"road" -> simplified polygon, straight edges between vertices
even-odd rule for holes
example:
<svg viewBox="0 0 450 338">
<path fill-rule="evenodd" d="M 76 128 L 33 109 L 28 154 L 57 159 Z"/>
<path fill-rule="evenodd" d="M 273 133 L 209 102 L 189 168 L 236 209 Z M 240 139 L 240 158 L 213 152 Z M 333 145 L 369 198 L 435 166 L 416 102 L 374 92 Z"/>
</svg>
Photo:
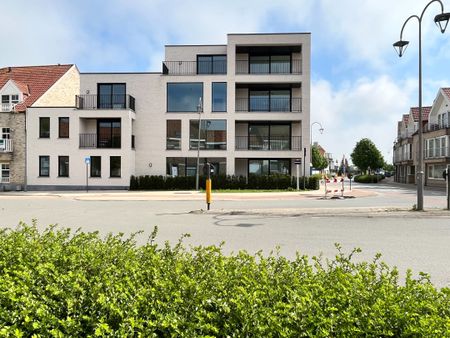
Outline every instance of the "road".
<svg viewBox="0 0 450 338">
<path fill-rule="evenodd" d="M 331 259 L 337 252 L 333 243 L 340 243 L 347 253 L 357 246 L 364 251 L 356 259 L 371 260 L 378 251 L 383 255 L 383 260 L 390 265 L 396 265 L 403 274 L 410 267 L 416 276 L 420 270 L 431 274 L 433 282 L 438 286 L 450 286 L 450 251 L 448 245 L 450 238 L 450 213 L 442 210 L 446 206 L 445 191 L 425 191 L 425 212 L 408 211 L 415 202 L 415 189 L 389 184 L 377 185 L 355 185 L 351 192 L 346 190 L 345 195 L 355 197 L 343 199 L 322 199 L 322 192 L 301 194 L 296 192 L 272 194 L 215 194 L 211 211 L 204 213 L 204 195 L 195 192 L 163 193 L 132 192 L 110 193 L 71 193 L 49 194 L 36 193 L 18 194 L 0 194 L 0 226 L 15 226 L 20 219 L 30 224 L 32 218 L 37 218 L 40 228 L 57 223 L 62 226 L 92 231 L 98 230 L 101 234 L 122 232 L 127 235 L 141 230 L 145 232 L 137 238 L 139 244 L 144 243 L 155 225 L 159 228 L 157 240 L 161 243 L 167 240 L 174 244 L 185 232 L 192 236 L 184 241 L 188 245 L 207 245 L 225 242 L 224 249 L 226 253 L 236 252 L 243 249 L 253 252 L 261 250 L 267 253 L 279 246 L 281 255 L 293 258 L 297 252 L 311 256 L 320 254 Z"/>
</svg>

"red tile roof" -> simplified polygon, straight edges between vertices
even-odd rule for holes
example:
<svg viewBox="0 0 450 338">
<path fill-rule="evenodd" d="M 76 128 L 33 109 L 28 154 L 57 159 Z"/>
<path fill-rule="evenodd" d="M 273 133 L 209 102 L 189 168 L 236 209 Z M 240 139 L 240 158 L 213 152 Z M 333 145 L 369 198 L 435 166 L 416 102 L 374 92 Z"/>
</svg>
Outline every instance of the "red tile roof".
<svg viewBox="0 0 450 338">
<path fill-rule="evenodd" d="M 428 121 L 428 117 L 431 110 L 431 106 L 425 106 L 427 107 L 422 107 L 422 122 L 424 122 Z M 419 120 L 419 107 L 411 107 L 411 111 L 413 116 L 414 122 L 418 122 Z"/>
<path fill-rule="evenodd" d="M 450 98 L 450 88 L 442 88 L 442 90 L 447 97 L 449 100 Z"/>
<path fill-rule="evenodd" d="M 10 80 L 13 80 L 16 85 L 24 94 L 24 102 L 15 106 L 15 111 L 23 111 L 28 107 L 29 107 L 35 102 L 59 79 L 74 65 L 68 64 L 66 65 L 29 66 L 23 67 L 10 67 L 0 68 L 0 89 Z"/>
</svg>

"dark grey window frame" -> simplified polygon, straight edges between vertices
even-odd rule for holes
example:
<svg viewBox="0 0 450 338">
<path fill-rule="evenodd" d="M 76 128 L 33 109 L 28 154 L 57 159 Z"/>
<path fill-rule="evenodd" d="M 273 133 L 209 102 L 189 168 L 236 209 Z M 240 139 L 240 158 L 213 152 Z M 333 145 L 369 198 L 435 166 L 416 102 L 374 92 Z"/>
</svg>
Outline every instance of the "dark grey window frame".
<svg viewBox="0 0 450 338">
<path fill-rule="evenodd" d="M 121 160 L 121 156 L 110 156 L 110 177 L 113 178 L 121 178 L 121 166 L 122 162 Z M 113 170 L 112 165 L 113 161 L 112 160 L 114 159 L 118 159 L 119 161 L 119 174 L 117 175 L 113 175 Z"/>
<path fill-rule="evenodd" d="M 194 110 L 169 110 L 169 87 L 172 85 L 179 85 L 183 84 L 185 85 L 190 84 L 201 85 L 201 94 L 198 99 L 202 99 L 203 101 L 204 95 L 204 83 L 202 82 L 168 82 L 166 86 L 166 111 L 169 113 L 181 113 L 185 112 L 189 113 L 194 112 L 198 112 L 198 101 Z M 202 110 L 203 112 L 203 108 L 202 106 Z"/>
<path fill-rule="evenodd" d="M 59 117 L 58 122 L 58 137 L 61 138 L 70 138 L 70 118 L 68 117 Z M 62 135 L 61 130 L 62 121 L 65 120 L 67 121 L 67 136 Z"/>
<path fill-rule="evenodd" d="M 69 171 L 70 167 L 69 160 L 69 156 L 58 156 L 58 177 L 69 177 Z M 67 174 L 62 174 L 61 167 L 61 161 L 63 160 L 66 159 L 67 161 Z"/>
<path fill-rule="evenodd" d="M 39 117 L 39 138 L 50 138 L 50 132 L 51 124 L 50 117 Z M 44 130 L 43 121 L 48 121 L 48 130 Z"/>
<path fill-rule="evenodd" d="M 270 161 L 288 161 L 289 163 L 288 169 L 289 171 L 287 175 L 291 175 L 292 161 L 292 159 L 290 158 L 250 158 L 248 159 L 247 160 L 247 178 L 250 174 L 250 161 L 262 161 L 267 160 L 268 162 L 268 171 L 267 175 L 269 176 L 271 175 L 270 168 Z M 261 176 L 264 175 L 263 173 Z M 256 174 L 251 174 L 254 175 Z"/>
<path fill-rule="evenodd" d="M 127 100 L 127 90 L 126 83 L 120 82 L 116 82 L 118 83 L 97 83 L 97 108 L 102 109 L 110 109 L 114 108 L 114 105 L 121 105 L 120 109 L 125 109 L 127 105 L 126 98 Z M 106 94 L 101 94 L 99 89 L 103 86 L 111 86 L 111 91 L 110 96 L 109 105 L 108 102 L 103 102 L 101 96 L 104 95 L 108 95 Z M 114 94 L 114 86 L 124 86 L 124 93 L 122 94 Z M 120 98 L 123 94 L 123 101 L 121 100 L 117 102 L 116 101 L 115 99 Z"/>
<path fill-rule="evenodd" d="M 91 156 L 90 159 L 90 177 L 99 178 L 101 178 L 101 156 Z M 94 159 L 98 159 L 97 158 L 99 159 L 99 173 L 98 175 L 93 172 L 93 169 Z"/>
<path fill-rule="evenodd" d="M 227 71 L 227 55 L 225 54 L 199 54 L 197 55 L 196 68 L 196 74 L 201 75 L 218 75 L 223 74 L 221 75 L 226 75 Z M 203 62 L 198 60 L 200 59 L 198 58 L 210 58 L 211 70 L 210 72 L 199 72 L 200 67 L 199 66 L 199 62 Z M 225 62 L 224 72 L 218 71 L 220 72 L 215 72 L 214 69 L 214 62 L 219 62 L 214 60 L 215 57 L 223 57 L 225 58 L 224 62 Z"/>
<path fill-rule="evenodd" d="M 212 112 L 227 112 L 227 91 L 228 93 L 227 86 L 227 82 L 212 82 L 211 89 L 212 101 L 211 99 Z M 225 101 L 224 106 L 225 106 L 224 110 L 216 110 L 214 104 L 214 85 L 216 84 L 220 84 L 225 85 Z"/>
<path fill-rule="evenodd" d="M 288 53 L 274 53 L 272 54 L 249 54 L 248 59 L 248 74 L 288 74 L 292 74 L 292 53 L 286 54 Z M 281 73 L 276 72 L 274 73 L 272 71 L 272 56 L 289 56 L 289 72 Z M 252 65 L 251 58 L 253 57 L 268 57 L 268 63 L 269 69 L 267 73 L 261 72 L 251 72 L 251 63 Z"/>
<path fill-rule="evenodd" d="M 48 155 L 40 155 L 39 158 L 39 177 L 50 177 L 50 156 Z M 47 159 L 48 166 L 47 170 L 47 174 L 43 174 L 44 169 L 42 164 L 44 159 Z"/>
</svg>

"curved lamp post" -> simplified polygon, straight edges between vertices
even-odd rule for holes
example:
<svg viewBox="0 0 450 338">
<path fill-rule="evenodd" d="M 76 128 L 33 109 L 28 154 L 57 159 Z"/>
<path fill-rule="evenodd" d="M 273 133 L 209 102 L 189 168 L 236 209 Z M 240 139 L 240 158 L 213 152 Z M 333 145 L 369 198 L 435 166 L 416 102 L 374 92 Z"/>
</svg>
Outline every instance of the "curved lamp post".
<svg viewBox="0 0 450 338">
<path fill-rule="evenodd" d="M 444 8 L 443 3 L 439 0 L 432 0 L 424 8 L 420 16 L 416 15 L 412 15 L 406 19 L 401 29 L 400 36 L 400 40 L 394 43 L 393 45 L 400 57 L 402 57 L 409 43 L 410 42 L 402 39 L 403 31 L 410 19 L 414 18 L 418 20 L 419 26 L 419 81 L 419 118 L 418 133 L 419 141 L 417 173 L 417 201 L 416 210 L 423 210 L 423 194 L 424 178 L 423 147 L 423 133 L 422 102 L 422 20 L 425 12 L 430 5 L 435 2 L 439 2 L 441 9 L 441 14 L 436 15 L 434 19 L 435 23 L 440 29 L 441 33 L 444 33 L 447 27 L 450 17 L 450 13 L 444 13 Z"/>
<path fill-rule="evenodd" d="M 311 164 L 310 165 L 310 176 L 312 173 L 312 152 L 313 140 L 312 136 L 313 126 L 314 125 L 316 124 L 320 126 L 319 131 L 322 134 L 324 130 L 324 129 L 321 124 L 322 123 L 316 122 L 312 122 L 310 126 L 310 146 L 311 144 L 310 151 L 311 156 L 310 160 Z"/>
<path fill-rule="evenodd" d="M 197 152 L 196 171 L 196 189 L 198 192 L 199 188 L 199 168 L 200 152 L 200 148 L 201 128 L 201 115 L 203 108 L 202 101 L 202 97 L 199 97 L 199 102 L 197 106 L 198 120 L 198 133 L 197 148 Z"/>
</svg>

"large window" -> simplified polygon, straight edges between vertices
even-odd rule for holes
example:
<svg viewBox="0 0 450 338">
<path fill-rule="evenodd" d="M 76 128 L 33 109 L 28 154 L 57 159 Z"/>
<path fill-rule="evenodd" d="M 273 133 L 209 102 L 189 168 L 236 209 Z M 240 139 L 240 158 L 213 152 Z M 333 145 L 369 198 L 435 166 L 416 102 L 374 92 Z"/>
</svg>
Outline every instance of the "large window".
<svg viewBox="0 0 450 338">
<path fill-rule="evenodd" d="M 196 112 L 200 109 L 202 109 L 201 101 L 203 97 L 203 83 L 167 83 L 167 112 Z"/>
<path fill-rule="evenodd" d="M 195 158 L 171 157 L 166 158 L 167 171 L 167 175 L 176 176 L 196 176 L 196 167 L 197 159 Z M 209 162 L 213 165 L 214 171 L 213 169 L 212 175 L 226 175 L 226 158 L 199 158 L 200 175 L 204 175 L 205 164 Z"/>
<path fill-rule="evenodd" d="M 447 166 L 443 164 L 438 164 L 440 165 L 429 165 L 428 168 L 428 178 L 433 179 L 443 179 L 443 173 L 446 169 Z"/>
<path fill-rule="evenodd" d="M 200 149 L 215 149 L 226 150 L 226 120 L 201 120 L 200 141 L 198 138 L 199 134 L 198 124 L 199 126 L 198 120 L 190 120 L 190 149 L 197 149 L 200 142 Z"/>
<path fill-rule="evenodd" d="M 269 175 L 278 174 L 289 175 L 290 173 L 291 159 L 248 159 L 248 170 L 249 174 L 258 175 Z"/>
<path fill-rule="evenodd" d="M 226 112 L 227 108 L 227 84 L 225 83 L 214 82 L 213 84 L 212 82 L 212 111 L 215 112 Z"/>
<path fill-rule="evenodd" d="M 110 156 L 110 177 L 121 177 L 121 157 L 119 156 Z"/>
<path fill-rule="evenodd" d="M 39 137 L 42 138 L 50 138 L 50 118 L 48 117 L 40 117 L 39 120 Z"/>
<path fill-rule="evenodd" d="M 288 124 L 249 124 L 248 131 L 248 150 L 291 150 L 291 126 Z"/>
<path fill-rule="evenodd" d="M 426 157 L 430 158 L 437 157 L 443 157 L 448 156 L 447 137 L 448 136 L 443 136 L 431 139 L 427 139 L 425 144 L 426 146 Z"/>
<path fill-rule="evenodd" d="M 197 74 L 226 74 L 227 67 L 226 62 L 226 55 L 197 55 Z"/>
<path fill-rule="evenodd" d="M 98 148 L 121 148 L 121 119 L 109 119 L 107 120 L 98 120 L 98 127 L 97 125 L 98 135 L 97 134 L 98 139 L 97 142 Z"/>
<path fill-rule="evenodd" d="M 278 74 L 291 73 L 291 55 L 250 55 L 249 60 L 249 69 L 250 73 L 255 74 L 266 74 L 273 73 Z"/>
<path fill-rule="evenodd" d="M 126 108 L 126 84 L 122 83 L 99 83 L 98 86 L 98 99 L 97 97 L 98 108 L 103 109 L 122 109 Z"/>
<path fill-rule="evenodd" d="M 181 120 L 167 120 L 166 141 L 166 149 L 171 150 L 180 150 L 181 148 Z"/>
<path fill-rule="evenodd" d="M 270 90 L 249 90 L 249 111 L 282 111 L 286 112 L 291 111 L 291 91 L 288 89 L 279 89 L 275 90 L 274 89 Z"/>
<path fill-rule="evenodd" d="M 0 166 L 1 175 L 0 176 L 0 183 L 10 183 L 10 168 L 9 163 L 1 163 Z"/>
<path fill-rule="evenodd" d="M 91 156 L 90 159 L 90 177 L 101 177 L 101 157 L 99 156 Z"/>
<path fill-rule="evenodd" d="M 49 177 L 50 172 L 49 171 L 50 164 L 49 161 L 49 156 L 39 156 L 39 176 L 42 177 Z"/>
<path fill-rule="evenodd" d="M 69 177 L 69 156 L 59 156 L 58 159 L 58 176 L 61 177 Z"/>
<path fill-rule="evenodd" d="M 59 120 L 59 138 L 69 138 L 69 117 L 60 117 Z"/>
</svg>

